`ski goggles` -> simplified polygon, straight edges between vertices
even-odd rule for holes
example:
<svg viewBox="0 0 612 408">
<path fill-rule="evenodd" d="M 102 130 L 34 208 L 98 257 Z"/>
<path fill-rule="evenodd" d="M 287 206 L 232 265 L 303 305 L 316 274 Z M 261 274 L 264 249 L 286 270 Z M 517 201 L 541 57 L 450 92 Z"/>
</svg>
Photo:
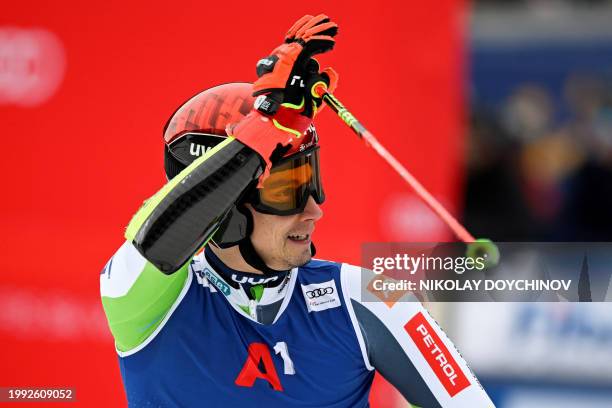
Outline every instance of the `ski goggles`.
<svg viewBox="0 0 612 408">
<path fill-rule="evenodd" d="M 248 201 L 256 211 L 268 214 L 279 215 L 291 215 L 303 212 L 311 194 L 317 204 L 323 204 L 325 197 L 321 180 L 319 165 L 319 147 L 315 146 L 299 154 L 284 158 L 273 166 L 268 177 L 263 184 L 263 188 L 255 188 Z"/>
</svg>

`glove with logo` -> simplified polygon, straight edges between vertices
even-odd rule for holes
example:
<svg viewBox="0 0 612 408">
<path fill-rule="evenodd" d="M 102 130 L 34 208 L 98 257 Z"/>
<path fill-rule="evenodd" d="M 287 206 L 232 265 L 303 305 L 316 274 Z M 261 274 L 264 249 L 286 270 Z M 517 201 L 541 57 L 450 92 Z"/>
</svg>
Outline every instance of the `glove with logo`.
<svg viewBox="0 0 612 408">
<path fill-rule="evenodd" d="M 270 56 L 260 60 L 257 65 L 257 74 L 259 78 L 254 85 L 254 96 L 265 94 L 279 103 L 289 103 L 295 105 L 300 105 L 303 98 L 310 94 L 303 91 L 309 78 L 319 74 L 319 67 L 317 62 L 311 57 L 332 50 L 335 44 L 334 37 L 338 32 L 337 24 L 331 22 L 327 16 L 321 14 L 315 17 L 307 15 L 298 20 L 288 31 L 285 38 L 285 43 L 275 49 Z M 329 85 L 330 75 L 326 75 Z"/>
<path fill-rule="evenodd" d="M 253 85 L 254 96 L 258 96 L 253 110 L 239 123 L 228 126 L 227 133 L 256 151 L 266 163 L 266 167 L 258 182 L 260 187 L 268 174 L 272 165 L 271 158 L 276 149 L 275 157 L 280 157 L 277 150 L 286 151 L 294 140 L 300 138 L 311 124 L 313 117 L 322 101 L 311 91 L 315 85 L 322 82 L 332 91 L 336 87 L 338 75 L 331 67 L 319 72 L 319 64 L 311 56 L 330 51 L 335 43 L 334 37 L 337 33 L 337 25 L 324 15 L 313 16 L 307 15 L 296 22 L 286 34 L 285 43 L 273 50 L 271 55 L 260 60 L 257 65 L 257 74 L 259 78 Z"/>
</svg>

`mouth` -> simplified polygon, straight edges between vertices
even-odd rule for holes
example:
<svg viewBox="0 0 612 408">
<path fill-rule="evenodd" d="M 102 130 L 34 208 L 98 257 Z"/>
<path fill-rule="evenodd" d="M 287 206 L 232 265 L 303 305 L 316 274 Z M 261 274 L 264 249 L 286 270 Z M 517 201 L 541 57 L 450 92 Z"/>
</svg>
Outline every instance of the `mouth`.
<svg viewBox="0 0 612 408">
<path fill-rule="evenodd" d="M 309 243 L 310 241 L 311 234 L 289 234 L 286 238 L 292 242 L 299 243 Z"/>
</svg>

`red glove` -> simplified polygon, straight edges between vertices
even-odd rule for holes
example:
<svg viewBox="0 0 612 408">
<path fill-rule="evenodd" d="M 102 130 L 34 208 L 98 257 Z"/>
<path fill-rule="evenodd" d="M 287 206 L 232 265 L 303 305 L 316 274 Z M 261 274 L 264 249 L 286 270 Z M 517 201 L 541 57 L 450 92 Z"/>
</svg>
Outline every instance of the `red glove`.
<svg viewBox="0 0 612 408">
<path fill-rule="evenodd" d="M 299 139 L 309 127 L 321 101 L 313 95 L 312 88 L 318 82 L 324 82 L 331 91 L 337 86 L 337 75 L 331 67 L 319 72 L 319 65 L 311 56 L 329 51 L 333 48 L 335 41 L 333 37 L 337 34 L 337 25 L 324 15 L 314 17 L 307 15 L 296 22 L 287 33 L 285 43 L 274 49 L 271 55 L 260 60 L 257 65 L 257 74 L 259 78 L 253 85 L 254 95 L 258 96 L 253 111 L 237 124 L 228 126 L 227 133 L 259 153 L 266 163 L 266 168 L 260 179 L 260 186 L 267 176 L 272 165 L 270 158 L 277 148 L 285 148 Z"/>
</svg>

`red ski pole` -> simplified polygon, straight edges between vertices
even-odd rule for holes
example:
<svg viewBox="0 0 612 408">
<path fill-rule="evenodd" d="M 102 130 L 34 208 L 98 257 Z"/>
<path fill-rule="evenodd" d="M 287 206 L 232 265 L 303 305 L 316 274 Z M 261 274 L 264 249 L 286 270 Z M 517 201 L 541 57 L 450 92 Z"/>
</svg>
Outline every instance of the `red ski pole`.
<svg viewBox="0 0 612 408">
<path fill-rule="evenodd" d="M 462 224 L 457 221 L 401 163 L 377 140 L 333 94 L 327 92 L 326 87 L 319 82 L 314 88 L 314 92 L 321 97 L 326 104 L 362 139 L 382 157 L 411 187 L 422 200 L 435 212 L 438 217 L 444 221 L 457 237 L 468 245 L 468 255 L 472 256 L 483 255 L 487 254 L 487 260 L 489 264 L 497 264 L 499 257 L 499 251 L 493 242 L 487 239 L 475 239 Z"/>
</svg>

